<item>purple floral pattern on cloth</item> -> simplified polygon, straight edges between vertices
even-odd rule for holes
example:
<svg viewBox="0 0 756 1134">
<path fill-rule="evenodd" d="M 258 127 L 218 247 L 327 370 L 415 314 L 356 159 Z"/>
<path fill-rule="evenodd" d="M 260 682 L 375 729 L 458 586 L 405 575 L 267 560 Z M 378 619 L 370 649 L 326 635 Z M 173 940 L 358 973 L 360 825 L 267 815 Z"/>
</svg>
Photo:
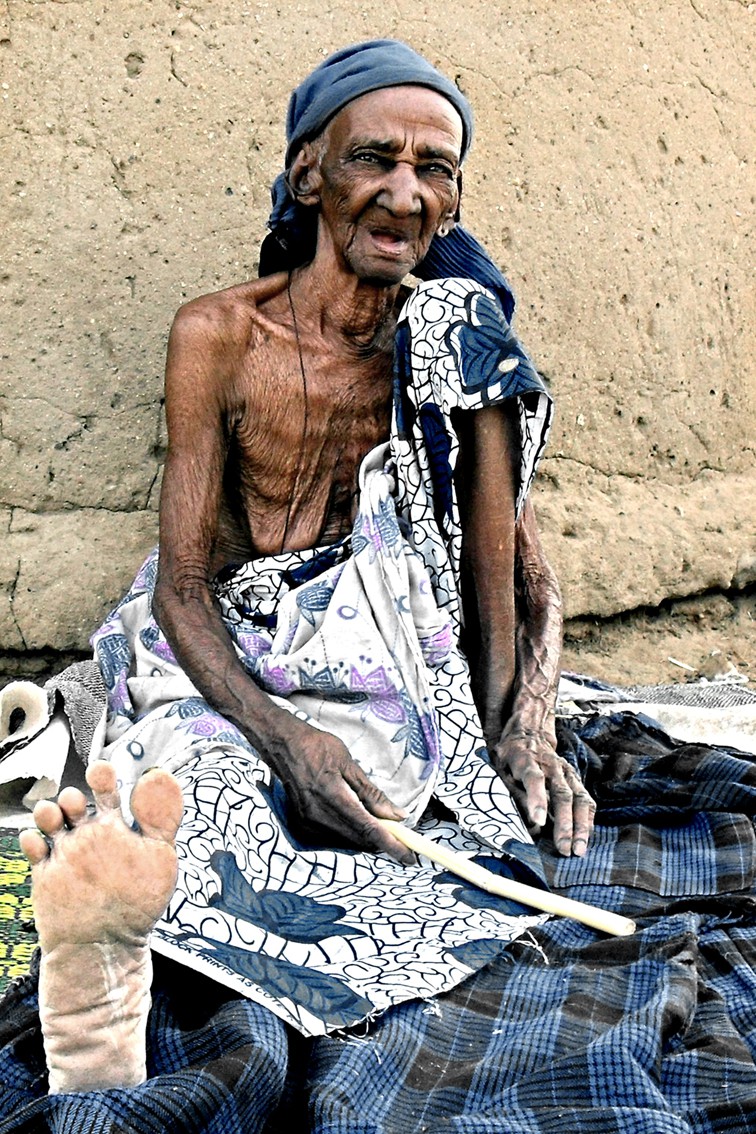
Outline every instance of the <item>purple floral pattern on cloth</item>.
<svg viewBox="0 0 756 1134">
<path fill-rule="evenodd" d="M 400 691 L 396 684 L 390 679 L 384 667 L 381 666 L 363 675 L 353 666 L 350 675 L 352 689 L 365 691 L 366 699 L 369 699 L 370 711 L 376 715 L 381 720 L 397 724 L 406 721 L 406 714 L 401 704 Z"/>
<path fill-rule="evenodd" d="M 390 443 L 367 455 L 360 471 L 360 507 L 350 545 L 270 556 L 222 572 L 213 589 L 241 664 L 282 708 L 341 738 L 369 776 L 434 840 L 471 857 L 481 854 L 528 859 L 529 837 L 502 781 L 491 770 L 470 690 L 467 664 L 458 646 L 460 529 L 452 475 L 457 446 L 450 418 L 454 407 L 475 408 L 505 397 L 516 397 L 522 434 L 521 498 L 529 483 L 548 428 L 549 402 L 507 327 L 491 320 L 484 290 L 469 281 L 447 280 L 418 286 L 404 309 L 397 338 L 399 393 Z M 152 937 L 153 948 L 245 994 L 309 1036 L 349 1026 L 408 999 L 432 996 L 458 983 L 538 920 L 501 904 L 466 902 L 464 888 L 423 860 L 411 868 L 368 853 L 304 844 L 291 828 L 284 790 L 243 734 L 208 705 L 178 665 L 151 612 L 158 553 L 150 554 L 130 590 L 92 640 L 110 697 L 105 755 L 116 764 L 126 814 L 131 787 L 146 768 L 157 764 L 175 771 L 184 793 L 185 815 L 178 837 L 179 877 L 176 893 Z M 425 809 L 432 794 L 447 806 L 442 820 Z M 503 374 L 498 364 L 514 350 L 521 362 Z"/>
<path fill-rule="evenodd" d="M 433 668 L 437 668 L 449 656 L 452 640 L 451 626 L 447 625 L 438 631 L 421 639 L 420 644 L 426 662 Z"/>
</svg>

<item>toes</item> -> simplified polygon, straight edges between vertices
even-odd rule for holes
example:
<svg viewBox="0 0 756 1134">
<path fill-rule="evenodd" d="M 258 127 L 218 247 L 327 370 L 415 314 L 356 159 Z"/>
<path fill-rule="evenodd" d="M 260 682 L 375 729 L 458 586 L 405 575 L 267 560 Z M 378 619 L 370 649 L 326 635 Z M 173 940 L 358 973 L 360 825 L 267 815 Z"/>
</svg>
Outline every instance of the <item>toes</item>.
<svg viewBox="0 0 756 1134">
<path fill-rule="evenodd" d="M 73 787 L 67 787 L 59 794 L 57 802 L 66 823 L 70 827 L 76 826 L 87 817 L 87 800 L 81 791 Z"/>
<path fill-rule="evenodd" d="M 34 821 L 38 829 L 46 836 L 54 838 L 61 833 L 65 825 L 64 815 L 57 803 L 51 800 L 41 800 L 35 806 L 33 812 Z"/>
<path fill-rule="evenodd" d="M 19 845 L 22 852 L 32 866 L 37 865 L 45 859 L 49 853 L 49 847 L 43 835 L 37 830 L 28 829 L 19 832 Z"/>
<path fill-rule="evenodd" d="M 130 809 L 143 835 L 149 838 L 155 838 L 172 844 L 183 815 L 183 803 L 181 789 L 175 778 L 169 773 L 161 769 L 153 769 L 143 775 L 138 781 L 133 790 L 130 801 Z"/>
<path fill-rule="evenodd" d="M 93 792 L 96 805 L 99 811 L 120 810 L 120 802 L 117 787 L 117 779 L 115 769 L 108 761 L 98 760 L 88 766 L 86 773 L 86 780 Z"/>
<path fill-rule="evenodd" d="M 41 800 L 34 806 L 33 817 L 38 830 L 28 829 L 19 833 L 19 842 L 22 852 L 32 865 L 36 865 L 50 854 L 50 840 L 57 841 L 67 828 L 78 825 L 85 817 L 87 812 L 87 799 L 78 789 L 68 787 L 60 795 L 57 802 L 50 800 Z"/>
</svg>

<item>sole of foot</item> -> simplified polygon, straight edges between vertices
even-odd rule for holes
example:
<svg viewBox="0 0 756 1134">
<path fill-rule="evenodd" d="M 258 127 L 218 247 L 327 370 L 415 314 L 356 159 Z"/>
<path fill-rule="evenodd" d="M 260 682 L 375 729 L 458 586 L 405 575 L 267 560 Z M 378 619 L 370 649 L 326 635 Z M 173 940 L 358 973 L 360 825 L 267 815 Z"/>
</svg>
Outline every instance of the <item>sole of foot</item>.
<svg viewBox="0 0 756 1134">
<path fill-rule="evenodd" d="M 143 939 L 163 912 L 175 886 L 176 860 L 174 841 L 183 811 L 180 787 L 172 775 L 160 769 L 148 771 L 133 788 L 130 805 L 138 829 L 124 823 L 120 808 L 115 770 L 111 764 L 99 760 L 88 767 L 86 777 L 96 805 L 92 815 L 86 796 L 76 788 L 65 788 L 56 802 L 45 800 L 36 805 L 33 816 L 38 829 L 21 832 L 20 847 L 32 866 L 32 898 L 40 944 L 44 952 L 61 943 Z"/>
<path fill-rule="evenodd" d="M 164 770 L 149 771 L 135 784 L 129 804 L 137 827 L 126 824 L 121 813 L 115 769 L 107 762 L 96 762 L 87 769 L 86 779 L 95 799 L 92 813 L 86 796 L 76 788 L 65 788 L 56 801 L 40 801 L 33 811 L 37 829 L 20 833 L 20 845 L 32 868 L 32 901 L 41 950 L 39 994 L 40 1016 L 51 1094 L 135 1086 L 146 1078 L 146 1025 L 150 1002 L 151 968 L 149 936 L 175 889 L 177 860 L 174 842 L 183 811 L 180 785 Z"/>
</svg>

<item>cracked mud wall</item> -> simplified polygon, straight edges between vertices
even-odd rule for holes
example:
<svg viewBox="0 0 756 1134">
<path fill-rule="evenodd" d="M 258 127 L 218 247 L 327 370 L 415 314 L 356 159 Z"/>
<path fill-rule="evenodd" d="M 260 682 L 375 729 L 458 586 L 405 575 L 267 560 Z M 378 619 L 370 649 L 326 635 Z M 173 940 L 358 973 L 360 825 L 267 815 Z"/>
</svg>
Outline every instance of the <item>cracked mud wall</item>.
<svg viewBox="0 0 756 1134">
<path fill-rule="evenodd" d="M 353 40 L 382 35 L 404 38 L 457 80 L 477 111 L 477 138 L 465 172 L 464 218 L 506 269 L 518 297 L 517 329 L 557 395 L 559 415 L 535 494 L 548 548 L 562 578 L 568 615 L 605 615 L 715 588 L 743 587 L 756 576 L 753 509 L 756 378 L 756 303 L 753 280 L 756 6 L 736 0 L 660 0 L 656 2 L 513 0 L 504 11 L 484 0 L 453 6 L 394 0 L 377 12 L 353 3 L 149 0 L 113 2 L 0 0 L 0 176 L 2 180 L 0 458 L 0 650 L 82 649 L 96 623 L 123 591 L 156 536 L 159 477 L 165 442 L 161 405 L 163 357 L 172 314 L 183 300 L 254 275 L 272 179 L 279 169 L 287 91 L 327 52 Z"/>
</svg>

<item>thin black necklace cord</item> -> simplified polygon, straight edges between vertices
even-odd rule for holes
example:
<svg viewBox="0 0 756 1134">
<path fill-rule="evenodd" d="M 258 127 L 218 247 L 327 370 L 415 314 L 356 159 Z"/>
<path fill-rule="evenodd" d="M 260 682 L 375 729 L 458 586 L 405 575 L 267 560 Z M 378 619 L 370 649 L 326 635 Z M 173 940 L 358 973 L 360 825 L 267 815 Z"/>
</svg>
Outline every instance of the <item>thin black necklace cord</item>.
<svg viewBox="0 0 756 1134">
<path fill-rule="evenodd" d="M 307 381 L 296 314 L 291 291 L 291 280 L 292 274 L 289 270 L 286 286 L 288 301 L 292 319 L 302 381 L 303 399 L 303 423 L 299 457 L 295 477 L 287 507 L 284 529 L 281 544 L 281 553 L 285 550 L 286 543 L 294 500 L 299 483 L 303 468 L 305 448 L 309 423 L 309 411 Z"/>
</svg>

